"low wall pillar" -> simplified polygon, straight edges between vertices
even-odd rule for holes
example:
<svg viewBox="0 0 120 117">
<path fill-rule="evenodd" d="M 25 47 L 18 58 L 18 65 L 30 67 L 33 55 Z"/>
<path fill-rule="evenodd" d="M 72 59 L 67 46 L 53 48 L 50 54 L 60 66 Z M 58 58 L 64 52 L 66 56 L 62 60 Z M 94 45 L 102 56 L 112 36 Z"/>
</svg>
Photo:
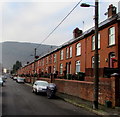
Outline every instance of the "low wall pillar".
<svg viewBox="0 0 120 117">
<path fill-rule="evenodd" d="M 120 93 L 120 75 L 116 73 L 115 73 L 111 75 L 111 81 L 112 95 L 112 105 L 113 107 L 118 106 L 120 106 L 120 95 L 119 97 Z"/>
</svg>

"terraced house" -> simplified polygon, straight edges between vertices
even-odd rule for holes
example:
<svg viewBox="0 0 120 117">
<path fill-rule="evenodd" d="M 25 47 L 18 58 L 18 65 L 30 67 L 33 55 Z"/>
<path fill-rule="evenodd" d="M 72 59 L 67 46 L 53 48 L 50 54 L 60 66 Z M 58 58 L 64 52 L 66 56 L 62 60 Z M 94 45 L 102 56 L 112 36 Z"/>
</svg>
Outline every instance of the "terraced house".
<svg viewBox="0 0 120 117">
<path fill-rule="evenodd" d="M 94 27 L 90 29 L 83 33 L 81 29 L 80 31 L 77 27 L 73 32 L 73 39 L 65 43 L 56 49 L 49 53 L 48 53 L 45 55 L 36 60 L 36 63 L 35 72 L 39 74 L 42 73 L 55 73 L 57 72 L 59 76 L 63 76 L 65 74 L 75 74 L 79 72 L 86 72 L 90 71 L 87 69 L 95 67 L 94 66 L 94 56 L 95 44 L 95 40 Z M 99 68 L 105 68 L 103 67 L 114 68 L 119 68 L 120 64 L 120 51 L 119 53 L 120 47 L 120 13 L 116 14 L 116 8 L 112 5 L 110 5 L 108 11 L 108 19 L 107 19 L 99 24 L 98 46 L 99 52 Z M 21 70 L 25 69 L 28 70 L 23 72 L 25 73 L 34 74 L 34 62 L 31 62 L 31 63 L 23 67 Z"/>
<path fill-rule="evenodd" d="M 67 42 L 60 46 L 56 49 L 50 52 L 39 58 L 38 58 L 35 63 L 34 61 L 30 63 L 18 70 L 19 75 L 23 74 L 27 74 L 31 75 L 35 73 L 39 74 L 40 78 L 42 75 L 44 76 L 52 73 L 56 75 L 53 77 L 60 78 L 69 78 L 69 75 L 73 80 L 75 76 L 75 75 L 80 73 L 81 74 L 85 73 L 85 78 L 89 81 L 91 81 L 91 77 L 95 76 L 94 75 L 93 73 L 94 63 L 95 43 L 95 28 L 93 27 L 85 32 L 83 32 L 78 28 L 74 29 L 73 34 L 73 39 Z M 117 8 L 112 5 L 110 5 L 108 9 L 108 18 L 104 21 L 99 24 L 98 46 L 99 60 L 99 77 L 102 78 L 111 76 L 109 75 L 115 72 L 120 73 L 120 12 L 116 14 L 116 9 Z M 78 92 L 76 93 L 70 93 L 70 92 L 66 94 L 70 94 L 76 96 L 81 97 Z M 82 96 L 83 99 L 92 100 L 90 97 L 88 97 Z M 100 103 L 104 103 L 102 98 L 100 102 Z M 110 97 L 109 100 L 113 100 Z M 103 97 L 106 99 L 107 95 L 106 97 Z M 61 91 L 62 93 L 62 88 Z"/>
</svg>

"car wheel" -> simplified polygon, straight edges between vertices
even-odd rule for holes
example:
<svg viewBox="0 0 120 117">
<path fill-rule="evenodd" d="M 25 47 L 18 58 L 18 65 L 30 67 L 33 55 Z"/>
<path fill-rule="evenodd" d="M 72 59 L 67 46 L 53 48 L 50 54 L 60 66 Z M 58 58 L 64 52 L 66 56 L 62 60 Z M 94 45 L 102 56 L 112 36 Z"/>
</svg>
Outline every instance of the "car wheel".
<svg viewBox="0 0 120 117">
<path fill-rule="evenodd" d="M 35 89 L 35 94 L 38 95 L 37 89 L 36 91 Z"/>
<path fill-rule="evenodd" d="M 49 91 L 47 91 L 47 97 L 48 99 L 52 98 L 52 93 Z"/>
<path fill-rule="evenodd" d="M 34 93 L 34 89 L 32 89 L 32 93 Z"/>
</svg>

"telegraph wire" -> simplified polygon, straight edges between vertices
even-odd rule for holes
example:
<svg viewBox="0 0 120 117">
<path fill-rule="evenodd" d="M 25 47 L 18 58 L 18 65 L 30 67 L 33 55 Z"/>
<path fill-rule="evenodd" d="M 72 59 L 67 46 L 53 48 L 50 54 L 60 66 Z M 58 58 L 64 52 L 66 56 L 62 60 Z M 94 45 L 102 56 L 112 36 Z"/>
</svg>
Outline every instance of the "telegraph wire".
<svg viewBox="0 0 120 117">
<path fill-rule="evenodd" d="M 65 20 L 75 9 L 82 1 L 83 0 L 80 0 L 72 9 L 62 20 L 58 25 L 54 28 L 44 40 L 36 47 L 36 49 L 45 41 L 50 37 L 53 33 Z"/>
<path fill-rule="evenodd" d="M 44 42 L 51 36 L 54 32 L 66 19 L 75 9 L 82 1 L 83 0 L 80 0 L 70 11 L 60 22 L 48 35 L 46 38 L 45 37 L 37 47 L 36 45 L 36 48 L 33 49 L 38 49 L 42 44 Z M 30 55 L 27 57 L 25 58 L 28 59 Z"/>
</svg>

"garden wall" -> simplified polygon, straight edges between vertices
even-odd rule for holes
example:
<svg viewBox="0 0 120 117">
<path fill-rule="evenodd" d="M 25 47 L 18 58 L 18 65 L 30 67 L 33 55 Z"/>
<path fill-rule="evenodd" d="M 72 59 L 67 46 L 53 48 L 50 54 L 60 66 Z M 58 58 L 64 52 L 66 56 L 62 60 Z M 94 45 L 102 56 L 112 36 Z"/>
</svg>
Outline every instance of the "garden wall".
<svg viewBox="0 0 120 117">
<path fill-rule="evenodd" d="M 80 81 L 74 80 L 58 79 L 54 79 L 53 82 L 57 85 L 58 91 L 58 92 L 74 96 L 78 97 L 85 100 L 92 101 L 93 101 L 93 95 L 94 83 L 92 81 L 93 78 L 91 78 L 91 81 Z M 116 106 L 120 105 L 119 95 L 118 91 L 119 93 L 119 87 L 118 89 L 119 85 L 118 82 L 119 78 L 114 76 L 110 78 L 100 78 L 99 81 L 99 103 L 101 104 L 105 104 L 106 101 L 111 101 L 113 107 Z M 50 78 L 40 78 L 38 79 L 44 80 L 50 82 L 51 82 Z"/>
</svg>

